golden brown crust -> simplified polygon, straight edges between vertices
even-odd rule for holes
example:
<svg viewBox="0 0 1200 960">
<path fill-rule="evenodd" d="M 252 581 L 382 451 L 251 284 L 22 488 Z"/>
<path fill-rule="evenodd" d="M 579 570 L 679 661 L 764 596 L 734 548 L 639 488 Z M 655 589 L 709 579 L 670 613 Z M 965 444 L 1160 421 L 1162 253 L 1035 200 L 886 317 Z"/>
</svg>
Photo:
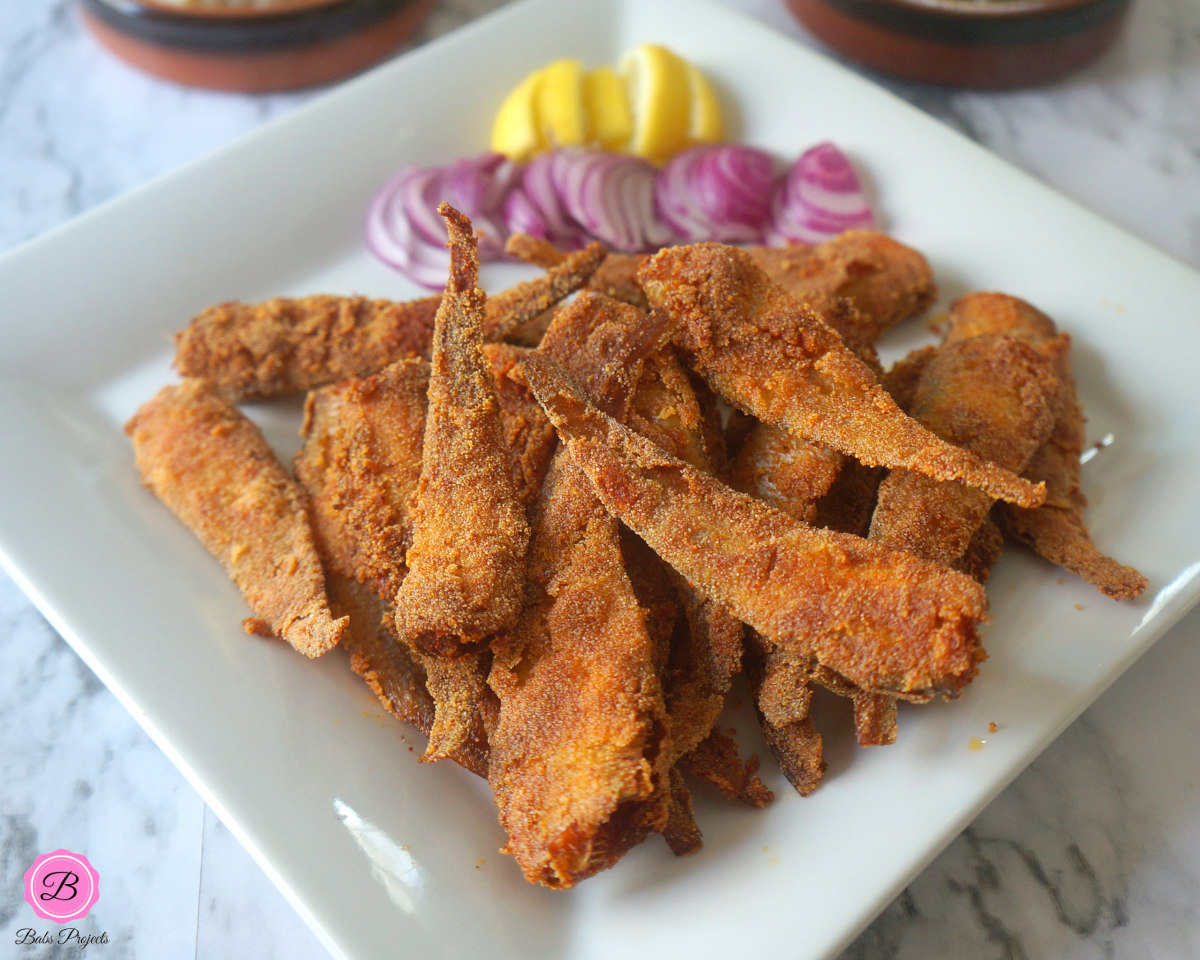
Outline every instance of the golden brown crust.
<svg viewBox="0 0 1200 960">
<path fill-rule="evenodd" d="M 320 295 L 301 298 L 274 298 L 258 304 L 227 302 L 204 310 L 176 335 L 175 369 L 183 376 L 209 378 L 231 399 L 242 400 L 271 397 L 320 387 L 340 380 L 370 376 L 396 360 L 429 356 L 441 294 L 404 302 L 340 296 Z M 569 254 L 543 276 L 500 292 L 484 306 L 483 338 L 498 341 L 585 284 L 606 256 L 601 244 L 593 244 L 586 249 Z"/>
<path fill-rule="evenodd" d="M 765 738 L 784 775 L 800 795 L 806 796 L 812 793 L 822 780 L 827 767 L 823 754 L 823 741 L 810 716 L 813 661 L 808 657 L 796 657 L 757 638 L 750 648 L 754 651 L 748 662 L 748 677 Z"/>
<path fill-rule="evenodd" d="M 1069 362 L 1069 338 L 1058 333 L 1051 319 L 1026 302 L 998 293 L 974 293 L 952 305 L 947 343 L 988 333 L 1021 338 L 1039 350 L 1056 367 L 1062 384 L 1061 405 L 1051 435 L 1033 455 L 1024 474 L 1047 484 L 1046 504 L 1036 509 L 1001 508 L 998 515 L 1005 532 L 1052 562 L 1070 570 L 1113 599 L 1131 599 L 1141 594 L 1147 585 L 1144 575 L 1100 552 L 1092 540 L 1083 518 L 1086 500 L 1080 487 L 1080 458 L 1084 445 L 1084 420 Z"/>
<path fill-rule="evenodd" d="M 402 303 L 364 298 L 319 295 L 296 299 L 275 298 L 256 304 L 229 302 L 204 310 L 176 335 L 175 369 L 183 376 L 211 378 L 225 395 L 236 401 L 268 397 L 315 388 L 338 380 L 369 376 L 395 360 L 427 354 L 439 295 Z"/>
<path fill-rule="evenodd" d="M 494 718 L 495 704 L 490 690 L 483 690 L 478 699 L 471 697 L 469 713 L 463 709 L 462 691 L 473 692 L 472 672 L 479 674 L 484 668 L 474 657 L 448 662 L 422 657 L 399 642 L 392 631 L 390 607 L 367 586 L 336 576 L 330 576 L 331 605 L 351 619 L 341 645 L 351 654 L 351 666 L 391 714 L 412 725 L 431 739 L 422 760 L 448 757 L 478 776 L 487 777 L 488 748 L 487 731 Z M 431 680 L 430 672 L 444 668 L 462 672 L 464 682 L 448 689 L 446 675 Z"/>
<path fill-rule="evenodd" d="M 325 594 L 325 582 L 307 513 L 307 496 L 276 458 L 257 428 L 206 381 L 187 380 L 164 388 L 138 411 L 125 428 L 133 443 L 137 467 L 144 483 L 201 541 L 221 563 L 242 592 L 255 615 L 302 654 L 315 658 L 336 646 L 347 624 L 332 617 Z"/>
<path fill-rule="evenodd" d="M 743 250 L 723 245 L 707 243 L 662 250 L 641 267 L 639 277 L 652 305 L 670 316 L 695 368 L 721 396 L 764 421 L 857 458 L 865 464 L 907 468 L 943 480 L 958 480 L 983 488 L 994 496 L 1031 506 L 1041 503 L 1045 492 L 1032 483 L 943 441 L 902 413 L 866 365 L 845 347 L 837 334 L 775 286 Z"/>
<path fill-rule="evenodd" d="M 552 462 L 535 516 L 530 563 L 530 599 L 510 639 L 498 647 L 489 682 L 499 697 L 499 718 L 491 743 L 490 779 L 508 841 L 506 848 L 531 882 L 562 889 L 612 865 L 629 848 L 666 824 L 665 711 L 655 665 L 654 644 L 625 571 L 614 520 L 602 509 L 586 478 L 562 449 Z"/>
<path fill-rule="evenodd" d="M 809 655 L 868 690 L 903 692 L 941 691 L 953 695 L 974 676 L 980 655 L 976 630 L 987 605 L 981 588 L 967 577 L 852 536 L 806 527 L 752 498 L 733 491 L 629 431 L 596 409 L 553 361 L 534 353 L 523 362 L 529 382 L 574 459 L 587 473 L 605 506 L 684 576 L 778 646 Z"/>
<path fill-rule="evenodd" d="M 435 324 L 421 474 L 413 515 L 413 539 L 407 557 L 408 572 L 395 598 L 397 635 L 416 649 L 433 655 L 454 656 L 485 646 L 517 622 L 524 594 L 525 556 L 530 531 L 516 491 L 492 371 L 482 351 L 483 294 L 476 286 L 478 263 L 470 222 L 446 203 L 438 207 L 450 230 L 451 274 Z"/>
<path fill-rule="evenodd" d="M 346 381 L 311 392 L 307 399 L 302 434 L 306 441 L 293 460 L 296 476 L 310 494 L 314 533 L 329 572 L 368 584 L 383 597 L 393 597 L 407 571 L 404 558 L 412 536 L 412 503 L 420 476 L 429 372 L 426 361 L 400 360 L 367 379 Z"/>
<path fill-rule="evenodd" d="M 681 760 L 681 764 L 693 775 L 715 786 L 727 797 L 739 800 L 752 807 L 763 808 L 774 800 L 774 793 L 765 786 L 756 774 L 759 764 L 757 756 L 752 754 L 743 764 L 740 758 L 737 743 L 728 735 L 718 730 L 714 730 Z"/>
<path fill-rule="evenodd" d="M 911 415 L 941 438 L 1013 472 L 1024 470 L 1031 456 L 1050 434 L 1058 410 L 1060 382 L 1051 364 L 1026 342 L 1011 337 L 979 336 L 946 344 L 927 362 L 912 394 Z M 871 539 L 949 566 L 960 559 L 995 501 L 987 493 L 959 484 L 947 484 L 904 470 L 893 470 L 881 484 L 870 530 Z"/>
<path fill-rule="evenodd" d="M 928 263 L 922 254 L 879 232 L 866 230 L 849 230 L 815 247 L 802 245 L 780 248 L 749 248 L 750 255 L 774 282 L 798 302 L 833 320 L 828 321 L 851 346 L 861 343 L 871 344 L 898 322 L 918 314 L 932 304 L 938 295 Z M 838 300 L 849 301 L 856 309 L 852 315 L 837 310 Z"/>
</svg>

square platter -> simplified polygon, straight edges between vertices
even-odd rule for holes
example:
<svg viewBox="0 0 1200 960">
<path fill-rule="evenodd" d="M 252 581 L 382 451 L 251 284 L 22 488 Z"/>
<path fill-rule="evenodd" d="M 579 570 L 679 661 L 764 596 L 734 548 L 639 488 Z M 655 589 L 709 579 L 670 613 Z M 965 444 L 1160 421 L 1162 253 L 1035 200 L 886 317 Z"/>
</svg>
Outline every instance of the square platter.
<svg viewBox="0 0 1200 960">
<path fill-rule="evenodd" d="M 806 960 L 834 954 L 1021 770 L 1198 597 L 1200 432 L 1194 427 L 1190 359 L 1200 355 L 1200 276 L 1042 186 L 879 88 L 749 19 L 697 0 L 528 0 L 363 76 L 234 145 L 72 222 L 0 260 L 0 448 L 0 553 L 6 569 L 212 805 L 335 956 L 587 960 L 757 953 Z M 531 70 L 562 55 L 600 66 L 641 42 L 667 43 L 712 77 L 739 139 L 788 159 L 826 138 L 840 145 L 868 180 L 885 229 L 927 255 L 946 300 L 972 289 L 999 289 L 1032 301 L 1070 333 L 1090 440 L 1106 443 L 1083 470 L 1097 544 L 1147 575 L 1152 586 L 1137 602 L 1117 604 L 1020 550 L 1009 551 L 988 584 L 993 612 L 984 638 L 991 657 L 959 702 L 902 711 L 897 745 L 864 752 L 833 736 L 829 778 L 811 798 L 799 799 L 765 757 L 764 775 L 779 799 L 764 812 L 702 797 L 696 803 L 705 849 L 678 861 L 653 837 L 613 869 L 564 894 L 531 887 L 498 848 L 504 842 L 486 784 L 449 764 L 420 765 L 421 736 L 388 718 L 339 653 L 310 663 L 283 645 L 243 635 L 244 601 L 203 549 L 139 483 L 123 425 L 139 404 L 170 380 L 171 334 L 209 303 L 321 292 L 408 298 L 420 293 L 367 254 L 361 219 L 372 194 L 402 164 L 438 164 L 484 151 L 491 118 L 504 92 Z M 298 404 L 265 403 L 251 413 L 285 456 L 297 447 Z M 519 274 L 509 267 L 485 269 L 484 285 L 495 290 Z M 983 751 L 967 749 L 992 721 L 1001 727 Z M 925 333 L 922 327 L 890 339 L 893 352 Z M 740 723 L 743 745 L 765 752 Z"/>
</svg>

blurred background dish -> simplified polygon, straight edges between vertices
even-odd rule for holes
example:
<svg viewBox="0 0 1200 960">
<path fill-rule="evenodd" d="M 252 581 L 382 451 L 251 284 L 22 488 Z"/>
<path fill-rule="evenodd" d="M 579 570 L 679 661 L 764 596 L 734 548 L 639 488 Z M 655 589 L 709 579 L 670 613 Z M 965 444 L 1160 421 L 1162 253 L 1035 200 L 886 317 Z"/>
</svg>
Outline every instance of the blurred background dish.
<svg viewBox="0 0 1200 960">
<path fill-rule="evenodd" d="M 1032 86 L 1055 80 L 1098 56 L 1117 36 L 1129 7 L 1129 0 L 784 0 L 797 19 L 821 41 L 842 54 L 870 68 L 900 78 L 950 86 L 996 89 Z"/>
<path fill-rule="evenodd" d="M 82 0 L 82 19 L 98 40 L 114 54 L 139 69 L 180 84 L 221 90 L 251 92 L 287 90 L 323 84 L 358 72 L 390 55 L 404 43 L 426 17 L 433 0 L 277 0 L 273 2 L 184 4 L 160 0 Z"/>
</svg>

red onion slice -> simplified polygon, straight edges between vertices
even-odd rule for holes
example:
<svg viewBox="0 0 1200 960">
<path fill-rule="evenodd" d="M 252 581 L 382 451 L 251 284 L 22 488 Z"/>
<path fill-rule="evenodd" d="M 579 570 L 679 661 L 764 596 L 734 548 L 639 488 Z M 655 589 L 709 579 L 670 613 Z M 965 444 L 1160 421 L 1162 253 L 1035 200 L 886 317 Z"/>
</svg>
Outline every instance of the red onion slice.
<svg viewBox="0 0 1200 960">
<path fill-rule="evenodd" d="M 555 153 L 542 153 L 535 158 L 524 168 L 520 184 L 508 194 L 504 208 L 504 215 L 507 227 L 512 232 L 522 232 L 545 240 L 562 249 L 581 249 L 589 240 L 587 233 L 565 208 L 562 197 L 556 187 L 554 177 Z"/>
<path fill-rule="evenodd" d="M 875 220 L 856 172 L 842 152 L 833 143 L 825 142 L 806 151 L 776 183 L 770 203 L 770 219 L 765 230 L 765 241 L 771 245 L 783 245 L 790 242 L 818 244 L 848 229 L 875 227 Z"/>
<path fill-rule="evenodd" d="M 677 234 L 689 242 L 708 240 L 730 243 L 761 243 L 763 228 L 769 218 L 771 196 L 774 179 L 774 160 L 765 152 L 751 147 L 725 145 L 696 147 L 678 154 L 667 163 L 658 176 L 656 198 L 659 213 Z"/>
<path fill-rule="evenodd" d="M 424 199 L 436 177 L 436 171 L 408 168 L 396 175 L 379 191 L 368 209 L 365 228 L 367 246 L 380 260 L 398 270 L 420 285 L 433 289 L 444 287 L 449 270 L 449 254 L 444 240 L 440 243 L 432 242 L 417 225 L 416 218 L 428 207 Z"/>
<path fill-rule="evenodd" d="M 631 253 L 657 249 L 678 239 L 657 215 L 654 197 L 657 171 L 649 162 L 637 157 L 600 152 L 564 151 L 554 154 L 553 178 L 566 210 L 593 236 L 616 250 Z"/>
<path fill-rule="evenodd" d="M 521 172 L 501 154 L 488 154 L 481 157 L 461 160 L 440 168 L 407 168 L 388 181 L 371 203 L 366 218 L 366 237 L 368 245 L 375 255 L 423 286 L 438 290 L 445 285 L 449 268 L 445 226 L 435 209 L 444 199 L 470 217 L 479 236 L 479 255 L 481 260 L 494 260 L 504 256 L 504 244 L 508 234 L 503 214 L 505 200 Z"/>
</svg>

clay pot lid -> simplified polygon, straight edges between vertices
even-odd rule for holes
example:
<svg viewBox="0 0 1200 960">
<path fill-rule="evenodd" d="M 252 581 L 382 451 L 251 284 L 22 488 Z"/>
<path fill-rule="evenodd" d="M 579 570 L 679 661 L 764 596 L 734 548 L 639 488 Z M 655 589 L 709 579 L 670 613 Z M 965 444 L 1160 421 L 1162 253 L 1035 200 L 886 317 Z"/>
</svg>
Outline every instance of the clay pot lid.
<svg viewBox="0 0 1200 960">
<path fill-rule="evenodd" d="M 82 20 L 96 38 L 115 55 L 141 70 L 184 85 L 239 92 L 258 92 L 288 90 L 328 83 L 356 73 L 394 53 L 411 35 L 429 13 L 434 0 L 285 0 L 291 10 L 260 15 L 182 15 L 163 0 L 81 0 Z"/>
<path fill-rule="evenodd" d="M 1030 86 L 1055 80 L 1094 58 L 1111 44 L 1124 21 L 1131 0 L 785 0 L 795 17 L 826 45 L 872 69 L 896 77 L 947 86 L 1002 89 Z"/>
</svg>

